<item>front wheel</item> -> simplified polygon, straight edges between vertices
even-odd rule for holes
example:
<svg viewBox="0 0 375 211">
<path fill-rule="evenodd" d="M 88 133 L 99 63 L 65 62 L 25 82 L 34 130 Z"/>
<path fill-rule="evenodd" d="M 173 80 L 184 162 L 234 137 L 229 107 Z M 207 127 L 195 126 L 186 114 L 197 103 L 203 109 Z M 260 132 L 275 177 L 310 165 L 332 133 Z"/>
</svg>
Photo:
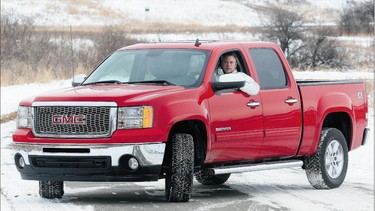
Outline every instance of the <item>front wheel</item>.
<svg viewBox="0 0 375 211">
<path fill-rule="evenodd" d="M 165 191 L 167 200 L 171 202 L 187 202 L 191 198 L 192 192 L 193 181 L 194 163 L 194 145 L 193 138 L 190 134 L 178 133 L 173 135 L 170 141 L 171 147 L 170 165 L 166 175 L 165 184 Z"/>
<path fill-rule="evenodd" d="M 307 177 L 310 183 L 314 188 L 321 189 L 330 189 L 339 187 L 343 182 L 346 176 L 347 169 L 348 165 L 348 150 L 345 138 L 342 133 L 338 129 L 334 128 L 323 128 L 321 135 L 320 140 L 317 151 L 314 155 L 310 156 L 305 159 L 305 168 Z"/>
<path fill-rule="evenodd" d="M 63 181 L 39 181 L 39 195 L 43 198 L 51 199 L 56 198 L 62 198 L 62 197 L 64 193 L 64 186 Z"/>
</svg>

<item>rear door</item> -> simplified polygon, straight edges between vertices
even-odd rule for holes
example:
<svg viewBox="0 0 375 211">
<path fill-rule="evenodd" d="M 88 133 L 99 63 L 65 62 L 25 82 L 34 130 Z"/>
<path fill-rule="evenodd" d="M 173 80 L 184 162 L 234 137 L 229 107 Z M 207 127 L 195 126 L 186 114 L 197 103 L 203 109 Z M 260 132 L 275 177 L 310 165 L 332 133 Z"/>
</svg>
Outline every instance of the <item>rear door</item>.
<svg viewBox="0 0 375 211">
<path fill-rule="evenodd" d="M 287 64 L 284 57 L 277 56 L 282 53 L 280 49 L 270 47 L 268 48 L 249 48 L 248 51 L 251 57 L 252 62 L 255 68 L 261 88 L 260 93 L 263 111 L 264 131 L 264 137 L 261 152 L 261 157 L 277 157 L 292 156 L 296 154 L 299 146 L 301 134 L 302 124 L 301 104 L 298 91 L 297 86 L 293 78 L 286 73 L 286 68 L 283 64 Z"/>
</svg>

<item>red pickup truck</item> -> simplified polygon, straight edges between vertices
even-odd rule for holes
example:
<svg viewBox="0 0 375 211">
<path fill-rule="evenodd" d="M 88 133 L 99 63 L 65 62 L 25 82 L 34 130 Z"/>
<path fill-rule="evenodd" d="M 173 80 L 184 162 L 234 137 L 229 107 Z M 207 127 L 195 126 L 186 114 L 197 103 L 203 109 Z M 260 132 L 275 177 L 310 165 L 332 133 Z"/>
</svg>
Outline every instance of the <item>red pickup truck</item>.
<svg viewBox="0 0 375 211">
<path fill-rule="evenodd" d="M 45 93 L 22 101 L 19 105 L 16 130 L 13 135 L 13 145 L 15 152 L 15 164 L 23 180 L 39 180 L 39 192 L 42 198 L 61 198 L 64 193 L 64 181 L 154 181 L 165 178 L 165 193 L 168 201 L 188 201 L 192 196 L 193 178 L 205 185 L 215 185 L 225 183 L 232 173 L 297 166 L 305 169 L 308 180 L 314 188 L 329 189 L 339 187 L 344 181 L 348 165 L 348 152 L 366 143 L 368 131 L 367 125 L 368 105 L 364 83 L 357 81 L 295 81 L 288 63 L 278 45 L 272 43 L 252 42 L 214 41 L 201 42 L 197 40 L 192 42 L 137 44 L 119 49 L 102 62 L 88 77 L 73 78 L 73 87 Z M 226 53 L 237 54 L 237 71 L 251 76 L 260 86 L 259 93 L 252 96 L 240 90 L 246 82 L 235 77 L 222 81 L 215 80 L 221 61 L 221 56 Z"/>
</svg>

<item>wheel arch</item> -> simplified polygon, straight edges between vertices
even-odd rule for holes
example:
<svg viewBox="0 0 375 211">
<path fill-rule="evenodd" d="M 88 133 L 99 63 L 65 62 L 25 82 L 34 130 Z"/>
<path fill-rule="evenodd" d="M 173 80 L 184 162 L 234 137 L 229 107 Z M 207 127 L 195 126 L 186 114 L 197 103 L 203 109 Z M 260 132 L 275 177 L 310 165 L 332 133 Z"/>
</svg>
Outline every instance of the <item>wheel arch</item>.
<svg viewBox="0 0 375 211">
<path fill-rule="evenodd" d="M 169 162 L 170 155 L 171 149 L 170 147 L 171 136 L 176 133 L 187 133 L 192 135 L 193 136 L 194 144 L 194 160 L 195 166 L 201 165 L 205 160 L 206 156 L 207 144 L 207 130 L 205 124 L 200 120 L 183 120 L 185 121 L 176 122 L 171 128 L 168 137 L 168 141 L 166 147 L 163 163 L 162 165 L 164 166 L 168 166 Z"/>
<path fill-rule="evenodd" d="M 315 137 L 311 147 L 310 148 L 310 155 L 316 152 L 320 139 L 320 135 L 324 127 L 325 128 L 335 128 L 339 130 L 344 136 L 349 150 L 350 144 L 352 140 L 353 133 L 353 129 L 352 120 L 353 119 L 352 112 L 352 107 L 353 105 L 350 97 L 343 93 L 332 92 L 324 95 L 318 101 L 316 114 L 317 122 L 315 132 Z"/>
<path fill-rule="evenodd" d="M 351 145 L 350 143 L 352 139 L 353 132 L 352 125 L 352 121 L 348 113 L 344 112 L 334 112 L 326 115 L 325 117 L 321 128 L 335 128 L 339 130 L 344 136 L 349 150 Z"/>
</svg>

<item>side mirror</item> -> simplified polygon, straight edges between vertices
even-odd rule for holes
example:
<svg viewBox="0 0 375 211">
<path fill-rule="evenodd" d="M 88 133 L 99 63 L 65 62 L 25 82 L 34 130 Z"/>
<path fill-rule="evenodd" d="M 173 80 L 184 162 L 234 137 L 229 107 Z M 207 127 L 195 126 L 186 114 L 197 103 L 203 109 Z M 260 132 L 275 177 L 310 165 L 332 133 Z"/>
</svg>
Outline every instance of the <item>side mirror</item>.
<svg viewBox="0 0 375 211">
<path fill-rule="evenodd" d="M 87 76 L 84 74 L 78 74 L 80 75 L 75 75 L 72 79 L 72 86 L 75 87 L 79 85 L 85 80 Z"/>
<path fill-rule="evenodd" d="M 237 74 L 226 74 L 219 76 L 219 81 L 217 82 L 211 82 L 211 85 L 214 90 L 217 91 L 229 89 L 238 89 L 244 86 L 245 85 L 245 81 L 242 76 L 241 76 Z"/>
</svg>

